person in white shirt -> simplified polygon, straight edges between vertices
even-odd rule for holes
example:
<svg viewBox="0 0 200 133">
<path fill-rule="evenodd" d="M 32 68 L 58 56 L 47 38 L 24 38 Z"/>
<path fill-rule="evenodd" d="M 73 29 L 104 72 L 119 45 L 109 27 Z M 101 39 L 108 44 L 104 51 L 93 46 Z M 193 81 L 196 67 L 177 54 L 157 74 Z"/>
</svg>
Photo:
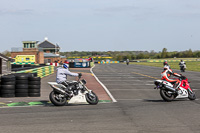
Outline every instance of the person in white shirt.
<svg viewBox="0 0 200 133">
<path fill-rule="evenodd" d="M 70 72 L 68 68 L 69 68 L 69 65 L 65 63 L 63 63 L 62 67 L 59 67 L 57 68 L 56 81 L 58 84 L 63 84 L 66 88 L 63 89 L 70 95 L 71 95 L 71 92 L 68 87 L 67 76 L 67 75 L 71 76 L 75 76 L 80 77 L 82 76 L 82 73 L 76 73 Z"/>
</svg>

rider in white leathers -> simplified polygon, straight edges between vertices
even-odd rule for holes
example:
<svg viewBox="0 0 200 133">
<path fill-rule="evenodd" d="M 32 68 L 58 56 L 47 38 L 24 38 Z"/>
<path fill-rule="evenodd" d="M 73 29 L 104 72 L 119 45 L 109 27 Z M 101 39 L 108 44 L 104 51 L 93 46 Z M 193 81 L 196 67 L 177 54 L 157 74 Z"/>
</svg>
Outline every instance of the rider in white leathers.
<svg viewBox="0 0 200 133">
<path fill-rule="evenodd" d="M 58 84 L 62 84 L 67 88 L 64 88 L 67 93 L 70 94 L 71 94 L 71 93 L 68 87 L 67 76 L 67 75 L 72 76 L 79 76 L 79 77 L 83 75 L 80 73 L 74 73 L 70 72 L 68 68 L 69 68 L 68 64 L 64 63 L 62 66 L 62 67 L 57 68 L 56 81 Z"/>
</svg>

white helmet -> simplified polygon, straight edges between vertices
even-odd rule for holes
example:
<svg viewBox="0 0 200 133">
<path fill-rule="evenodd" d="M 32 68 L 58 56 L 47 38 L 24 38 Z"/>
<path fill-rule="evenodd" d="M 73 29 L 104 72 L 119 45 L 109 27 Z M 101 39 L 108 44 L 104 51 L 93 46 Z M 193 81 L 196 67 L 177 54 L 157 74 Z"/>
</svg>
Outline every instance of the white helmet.
<svg viewBox="0 0 200 133">
<path fill-rule="evenodd" d="M 65 63 L 63 63 L 62 67 L 66 69 L 70 68 L 69 67 L 69 65 Z"/>
</svg>

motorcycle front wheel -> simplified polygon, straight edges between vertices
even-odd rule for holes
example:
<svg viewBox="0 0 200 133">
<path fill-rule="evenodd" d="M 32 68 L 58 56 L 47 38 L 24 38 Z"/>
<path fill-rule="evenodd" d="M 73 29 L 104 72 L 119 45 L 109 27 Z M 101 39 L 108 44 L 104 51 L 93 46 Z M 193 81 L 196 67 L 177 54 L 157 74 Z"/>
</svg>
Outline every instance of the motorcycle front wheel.
<svg viewBox="0 0 200 133">
<path fill-rule="evenodd" d="M 196 98 L 196 97 L 195 93 L 191 91 L 188 89 L 188 99 L 193 100 L 197 99 Z"/>
<path fill-rule="evenodd" d="M 163 100 L 168 102 L 172 102 L 170 101 L 174 100 L 175 96 L 167 91 L 163 89 L 160 89 L 160 94 Z"/>
<path fill-rule="evenodd" d="M 52 91 L 49 95 L 49 98 L 52 103 L 56 106 L 64 106 L 65 105 L 67 100 L 66 97 L 65 97 L 62 95 L 56 92 Z"/>
<path fill-rule="evenodd" d="M 86 93 L 85 98 L 86 96 L 86 100 L 89 104 L 94 105 L 98 104 L 99 100 L 97 95 L 93 92 L 89 93 Z"/>
</svg>

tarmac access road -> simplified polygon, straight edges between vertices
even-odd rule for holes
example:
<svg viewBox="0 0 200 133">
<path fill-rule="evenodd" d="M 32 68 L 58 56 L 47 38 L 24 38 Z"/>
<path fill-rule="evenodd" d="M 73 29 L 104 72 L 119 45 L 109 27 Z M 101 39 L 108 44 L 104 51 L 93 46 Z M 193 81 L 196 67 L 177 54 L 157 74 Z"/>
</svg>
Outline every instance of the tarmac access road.
<svg viewBox="0 0 200 133">
<path fill-rule="evenodd" d="M 200 80 L 199 78 L 200 72 L 191 72 L 187 71 L 183 74 L 188 77 L 191 83 L 191 87 L 196 90 L 197 100 L 193 101 L 186 99 L 176 100 L 172 102 L 164 102 L 161 98 L 158 90 L 154 90 L 153 80 L 160 78 L 161 68 L 152 67 L 135 65 L 115 64 L 97 64 L 93 70 L 93 71 L 100 81 L 105 85 L 117 102 L 109 103 L 101 103 L 97 105 L 74 105 L 59 107 L 49 106 L 5 108 L 0 108 L 0 117 L 1 121 L 0 126 L 1 132 L 10 133 L 33 133 L 37 132 L 44 133 L 107 133 L 167 133 L 171 132 L 178 133 L 199 133 L 200 129 L 200 103 L 198 98 L 200 97 L 199 88 Z M 179 70 L 174 71 L 179 73 Z"/>
</svg>

